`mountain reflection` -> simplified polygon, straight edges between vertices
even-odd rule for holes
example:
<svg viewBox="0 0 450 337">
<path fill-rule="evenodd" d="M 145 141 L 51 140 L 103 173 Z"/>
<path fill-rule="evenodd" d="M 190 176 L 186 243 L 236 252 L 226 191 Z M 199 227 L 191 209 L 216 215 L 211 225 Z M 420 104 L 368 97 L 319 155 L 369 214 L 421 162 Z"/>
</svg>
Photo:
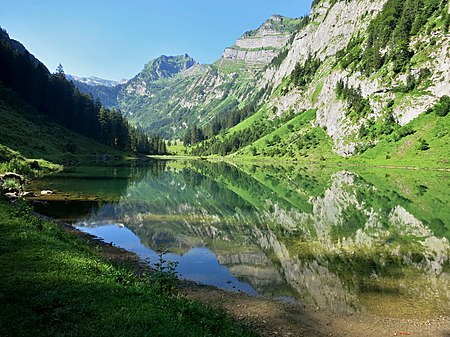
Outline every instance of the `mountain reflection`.
<svg viewBox="0 0 450 337">
<path fill-rule="evenodd" d="M 143 245 L 154 251 L 164 250 L 182 257 L 194 248 L 205 247 L 215 254 L 219 263 L 227 268 L 241 282 L 247 283 L 260 294 L 283 298 L 294 298 L 309 304 L 349 313 L 361 311 L 380 312 L 394 316 L 433 312 L 450 313 L 450 263 L 449 174 L 440 172 L 424 172 L 366 170 L 355 173 L 347 170 L 334 171 L 326 168 L 276 167 L 191 161 L 186 163 L 170 162 L 163 166 L 150 167 L 145 174 L 135 174 L 115 202 L 105 203 L 78 221 L 77 226 L 94 227 L 101 223 L 121 223 L 137 235 Z"/>
</svg>

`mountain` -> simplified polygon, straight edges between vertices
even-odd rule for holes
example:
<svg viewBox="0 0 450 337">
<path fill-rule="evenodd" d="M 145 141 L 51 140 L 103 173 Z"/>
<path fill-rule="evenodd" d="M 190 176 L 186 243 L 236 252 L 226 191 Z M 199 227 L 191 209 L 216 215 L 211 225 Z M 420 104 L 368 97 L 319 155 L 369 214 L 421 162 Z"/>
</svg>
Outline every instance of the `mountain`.
<svg viewBox="0 0 450 337">
<path fill-rule="evenodd" d="M 1 41 L 7 45 L 12 50 L 20 54 L 26 55 L 26 56 L 32 64 L 36 67 L 40 66 L 44 69 L 47 70 L 48 74 L 50 74 L 47 69 L 36 57 L 28 52 L 28 51 L 20 42 L 10 38 L 6 30 L 0 27 L 0 41 Z"/>
<path fill-rule="evenodd" d="M 66 74 L 66 79 L 74 84 L 80 92 L 90 95 L 96 100 L 100 100 L 103 105 L 109 108 L 114 108 L 117 104 L 117 97 L 122 87 L 128 80 L 123 80 L 119 82 L 115 81 L 107 80 L 96 77 L 78 77 L 74 75 Z"/>
<path fill-rule="evenodd" d="M 117 106 L 132 123 L 146 130 L 157 130 L 166 138 L 183 138 L 187 145 L 200 143 L 190 148 L 191 154 L 202 155 L 214 154 L 264 157 L 283 157 L 300 160 L 325 160 L 342 161 L 342 157 L 355 157 L 356 162 L 414 164 L 419 161 L 426 166 L 449 166 L 449 149 L 450 71 L 449 42 L 450 15 L 448 2 L 439 0 L 315 0 L 309 16 L 295 20 L 273 15 L 258 29 L 245 33 L 233 46 L 226 48 L 221 58 L 212 65 L 193 64 L 190 68 L 183 68 L 171 77 L 154 76 L 154 70 L 146 68 L 118 92 Z"/>
<path fill-rule="evenodd" d="M 221 58 L 213 65 L 201 65 L 187 55 L 175 56 L 162 56 L 146 64 L 143 70 L 126 84 L 118 87 L 117 102 L 112 104 L 111 88 L 106 95 L 98 95 L 105 105 L 118 107 L 132 123 L 148 130 L 158 129 L 161 134 L 169 138 L 182 138 L 188 126 L 196 124 L 206 126 L 217 116 L 225 117 L 238 108 L 248 106 L 254 110 L 253 101 L 258 101 L 262 93 L 254 91 L 255 85 L 263 70 L 290 42 L 291 35 L 304 23 L 304 19 L 291 19 L 273 15 L 260 28 L 246 33 L 231 47 L 226 48 Z M 96 87 L 92 87 L 91 91 L 96 98 Z M 78 82 L 74 83 L 81 89 Z"/>
<path fill-rule="evenodd" d="M 302 160 L 342 160 L 338 157 L 357 156 L 359 162 L 413 165 L 419 163 L 431 166 L 449 166 L 449 140 L 450 78 L 449 35 L 450 16 L 448 4 L 439 0 L 419 1 L 386 0 L 374 2 L 369 0 L 355 1 L 315 1 L 307 24 L 294 35 L 286 53 L 281 54 L 277 63 L 269 65 L 259 77 L 254 90 L 266 87 L 273 88 L 261 107 L 249 118 L 221 135 L 213 136 L 192 152 L 203 155 L 213 153 L 265 157 L 269 156 L 295 158 Z"/>
<path fill-rule="evenodd" d="M 128 80 L 115 81 L 111 80 L 104 79 L 93 76 L 91 77 L 79 77 L 74 75 L 66 74 L 66 78 L 70 81 L 74 81 L 85 84 L 89 86 L 97 86 L 114 87 L 127 82 Z"/>
</svg>

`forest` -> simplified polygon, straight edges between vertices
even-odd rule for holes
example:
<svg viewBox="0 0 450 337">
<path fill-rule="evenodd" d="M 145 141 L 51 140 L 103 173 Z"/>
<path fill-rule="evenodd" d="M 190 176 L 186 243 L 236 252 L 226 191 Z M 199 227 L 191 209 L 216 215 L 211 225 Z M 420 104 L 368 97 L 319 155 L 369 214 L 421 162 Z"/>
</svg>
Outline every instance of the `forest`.
<svg viewBox="0 0 450 337">
<path fill-rule="evenodd" d="M 119 111 L 104 108 L 99 100 L 95 101 L 92 96 L 81 93 L 73 84 L 66 79 L 63 68 L 60 64 L 55 73 L 51 74 L 45 66 L 30 55 L 28 51 L 23 52 L 12 47 L 8 40 L 3 37 L 8 36 L 2 28 L 0 43 L 0 83 L 7 89 L 11 90 L 39 113 L 46 116 L 51 120 L 76 132 L 93 139 L 101 143 L 123 151 L 144 154 L 166 154 L 166 145 L 164 140 L 157 135 L 149 137 L 140 130 L 130 125 L 124 116 Z"/>
</svg>

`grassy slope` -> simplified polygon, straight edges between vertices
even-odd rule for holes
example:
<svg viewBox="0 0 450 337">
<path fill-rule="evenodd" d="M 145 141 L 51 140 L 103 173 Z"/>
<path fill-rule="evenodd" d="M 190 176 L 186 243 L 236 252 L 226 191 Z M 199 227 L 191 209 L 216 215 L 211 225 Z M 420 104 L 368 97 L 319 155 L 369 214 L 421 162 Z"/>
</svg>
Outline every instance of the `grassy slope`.
<svg viewBox="0 0 450 337">
<path fill-rule="evenodd" d="M 432 168 L 439 168 L 450 169 L 450 115 L 439 117 L 432 113 L 424 113 L 406 125 L 416 132 L 397 141 L 393 141 L 391 136 L 383 136 L 377 144 L 363 153 L 347 158 L 340 157 L 332 151 L 333 141 L 321 128 L 311 128 L 311 121 L 315 119 L 314 111 L 310 110 L 295 117 L 286 123 L 278 127 L 274 131 L 241 150 L 232 156 L 244 158 L 252 157 L 252 147 L 256 149 L 258 154 L 255 158 L 264 160 L 272 157 L 276 159 L 295 159 L 301 162 L 308 161 L 334 164 L 335 163 L 356 165 L 386 166 Z M 261 110 L 228 131 L 230 135 L 237 131 L 248 129 L 254 124 L 267 118 L 267 112 Z M 297 146 L 302 135 L 306 134 L 308 130 L 313 133 L 316 143 L 299 150 Z M 419 150 L 419 139 L 424 139 L 429 145 L 429 150 Z M 268 146 L 267 141 L 273 139 L 277 135 L 281 140 L 272 146 Z M 284 149 L 291 149 L 292 153 L 281 155 L 275 152 Z"/>
<path fill-rule="evenodd" d="M 26 208 L 11 205 L 0 199 L 0 272 L 2 276 L 0 280 L 0 336 L 140 336 L 249 336 L 252 335 L 235 326 L 223 314 L 193 302 L 159 293 L 156 288 L 148 279 L 135 276 L 129 268 L 116 266 L 102 259 L 95 250 L 57 225 L 31 216 Z"/>
<path fill-rule="evenodd" d="M 262 137 L 252 144 L 240 150 L 237 155 L 243 157 L 252 156 L 252 148 L 255 148 L 257 152 L 257 157 L 261 158 L 272 157 L 282 157 L 286 159 L 295 159 L 306 162 L 312 161 L 337 160 L 338 156 L 332 152 L 332 141 L 321 128 L 311 128 L 311 123 L 315 118 L 315 110 L 310 110 L 299 114 L 287 122 L 282 124 L 277 127 L 269 134 Z M 250 117 L 230 130 L 230 134 L 251 127 L 253 123 L 264 120 L 267 116 L 267 112 L 259 110 L 256 114 Z M 306 134 L 312 134 L 316 143 L 312 145 L 311 141 L 305 142 L 305 147 L 299 151 L 297 144 Z M 271 146 L 268 145 L 275 137 L 280 137 L 280 141 L 276 142 Z"/>
<path fill-rule="evenodd" d="M 14 97 L 14 95 L 0 88 L 0 144 L 19 152 L 23 155 L 29 158 L 41 158 L 55 162 L 76 162 L 81 158 L 101 155 L 120 156 L 124 156 L 125 154 L 114 149 L 98 143 L 86 137 L 82 136 L 56 124 L 50 122 L 44 117 L 40 116 L 30 107 Z"/>
<path fill-rule="evenodd" d="M 361 155 L 350 159 L 351 162 L 356 162 L 374 165 L 415 166 L 435 168 L 439 167 L 444 168 L 450 168 L 450 116 L 438 117 L 433 113 L 421 115 L 408 124 L 412 129 L 416 131 L 413 135 L 406 136 L 397 142 L 389 141 L 389 136 L 382 139 L 375 147 L 368 150 Z M 426 140 L 430 148 L 424 151 L 419 149 L 419 139 Z"/>
</svg>

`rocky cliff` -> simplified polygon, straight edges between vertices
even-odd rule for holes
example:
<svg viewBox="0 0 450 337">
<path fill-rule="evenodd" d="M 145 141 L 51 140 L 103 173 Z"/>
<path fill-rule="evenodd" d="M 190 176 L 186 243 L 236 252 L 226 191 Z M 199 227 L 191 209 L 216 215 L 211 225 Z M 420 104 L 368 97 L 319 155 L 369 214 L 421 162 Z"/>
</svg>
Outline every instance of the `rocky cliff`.
<svg viewBox="0 0 450 337">
<path fill-rule="evenodd" d="M 370 37 L 367 29 L 389 4 L 389 1 L 355 0 L 351 1 L 321 1 L 312 10 L 309 25 L 297 33 L 287 56 L 280 66 L 267 69 L 260 83 L 261 87 L 271 82 L 275 87 L 291 74 L 297 64 L 304 64 L 312 54 L 323 62 L 315 75 L 303 90 L 293 88 L 283 95 L 278 95 L 272 99 L 269 105 L 276 107 L 279 115 L 290 109 L 313 108 L 317 110 L 316 124 L 325 129 L 334 142 L 334 150 L 341 155 L 353 154 L 360 141 L 357 134 L 361 127 L 371 120 L 379 120 L 386 112 L 388 104 L 393 104 L 392 113 L 399 125 L 405 125 L 432 106 L 441 96 L 450 94 L 450 58 L 448 52 L 449 38 L 448 29 L 436 28 L 445 18 L 448 7 L 436 8 L 433 16 L 426 20 L 427 29 L 422 29 L 410 39 L 409 47 L 413 55 L 407 67 L 398 73 L 389 69 L 391 65 L 368 76 L 361 73 L 361 67 L 347 68 L 339 66 L 339 60 L 346 55 L 338 52 L 347 48 L 352 39 L 359 40 L 359 53 L 364 53 L 365 45 Z M 336 96 L 335 87 L 340 80 L 349 86 L 360 90 L 363 98 L 368 99 L 371 112 L 357 121 L 348 118 L 349 103 Z M 414 90 L 398 95 L 399 87 L 406 84 L 408 78 L 417 80 L 422 70 L 432 74 L 428 83 L 423 86 L 423 92 L 418 95 Z M 389 44 L 382 52 L 387 56 Z"/>
<path fill-rule="evenodd" d="M 277 15 L 273 15 L 258 29 L 246 33 L 240 38 L 236 42 L 234 46 L 226 48 L 219 63 L 226 60 L 241 61 L 248 64 L 263 65 L 267 65 L 271 62 L 273 58 L 277 56 L 280 50 L 288 44 L 292 33 L 295 29 L 299 27 L 301 21 L 287 18 Z"/>
<path fill-rule="evenodd" d="M 193 143 L 207 139 L 200 147 L 194 147 L 193 153 L 199 155 L 236 153 L 240 155 L 332 159 L 336 154 L 340 156 L 364 155 L 368 158 L 388 159 L 395 158 L 405 160 L 426 153 L 431 165 L 448 165 L 449 150 L 450 136 L 445 130 L 449 128 L 448 114 L 450 107 L 449 4 L 439 0 L 380 0 L 316 0 L 309 16 L 295 20 L 274 15 L 257 29 L 246 33 L 227 49 L 214 65 L 199 65 L 194 62 L 177 69 L 173 76 L 159 76 L 146 68 L 117 94 L 117 105 L 131 120 L 149 132 L 158 132 L 169 138 L 181 138 L 189 127 L 194 125 L 203 128 L 203 137 L 193 139 Z M 218 132 L 228 130 L 225 137 L 217 136 Z M 251 121 L 235 126 L 251 115 Z"/>
</svg>

